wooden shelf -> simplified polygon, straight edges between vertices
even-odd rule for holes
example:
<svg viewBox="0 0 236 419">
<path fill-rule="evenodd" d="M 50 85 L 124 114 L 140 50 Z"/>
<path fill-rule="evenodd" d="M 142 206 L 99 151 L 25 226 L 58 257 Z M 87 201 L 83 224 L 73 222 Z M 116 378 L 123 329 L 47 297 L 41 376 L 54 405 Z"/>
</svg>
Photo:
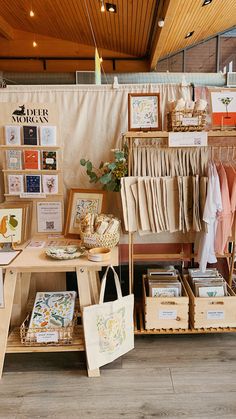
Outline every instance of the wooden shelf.
<svg viewBox="0 0 236 419">
<path fill-rule="evenodd" d="M 169 132 L 167 131 L 128 131 L 130 132 L 126 132 L 125 136 L 131 138 L 168 138 Z M 223 137 L 227 136 L 228 137 L 232 137 L 236 136 L 236 130 L 220 131 L 222 130 L 210 130 L 205 132 L 209 133 L 208 134 L 208 137 Z"/>
<path fill-rule="evenodd" d="M 134 335 L 153 335 L 162 334 L 160 335 L 166 334 L 170 335 L 171 334 L 198 334 L 221 333 L 229 333 L 236 332 L 236 328 L 229 327 L 227 328 L 219 328 L 221 327 L 213 328 L 215 327 L 207 328 L 201 328 L 197 329 L 190 327 L 187 329 L 157 329 L 145 330 L 145 324 L 144 309 L 141 303 L 137 303 L 135 306 L 134 315 Z"/>
<path fill-rule="evenodd" d="M 64 345 L 48 345 L 28 346 L 21 343 L 20 338 L 20 328 L 14 328 L 11 332 L 9 336 L 7 346 L 6 353 L 22 353 L 45 352 L 64 352 L 81 351 L 85 350 L 83 334 L 82 326 L 75 326 L 75 335 L 72 344 Z"/>
<path fill-rule="evenodd" d="M 55 194 L 45 194 L 48 198 L 49 196 L 52 197 L 59 197 L 64 195 L 62 194 L 59 193 Z M 20 194 L 16 195 L 12 194 L 4 194 L 5 197 L 20 197 Z M 33 195 L 32 197 L 33 193 L 29 193 L 30 196 L 29 199 L 33 199 L 34 198 Z M 38 197 L 34 197 L 37 199 L 46 199 L 42 197 L 43 198 Z M 20 199 L 26 199 L 29 197 L 25 196 Z M 35 195 L 39 195 L 39 193 L 35 193 Z M 43 194 L 45 193 L 43 192 L 39 192 Z"/>
<path fill-rule="evenodd" d="M 13 146 L 5 145 L 0 145 L 0 148 L 3 149 L 9 150 L 14 149 L 30 149 L 53 150 L 59 150 L 62 148 L 59 146 L 50 146 L 32 145 L 11 145 Z"/>
<path fill-rule="evenodd" d="M 10 169 L 3 169 L 2 172 L 7 173 L 20 173 L 27 174 L 36 173 L 40 173 L 57 174 L 62 173 L 62 171 L 57 169 L 55 170 L 37 169 L 22 169 L 18 170 Z"/>
</svg>

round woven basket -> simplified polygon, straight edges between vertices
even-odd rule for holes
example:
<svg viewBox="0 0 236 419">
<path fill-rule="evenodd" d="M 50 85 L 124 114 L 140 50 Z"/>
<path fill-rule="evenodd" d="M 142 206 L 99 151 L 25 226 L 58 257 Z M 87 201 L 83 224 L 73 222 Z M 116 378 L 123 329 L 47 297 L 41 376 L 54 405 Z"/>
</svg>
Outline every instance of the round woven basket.
<svg viewBox="0 0 236 419">
<path fill-rule="evenodd" d="M 120 233 L 119 232 L 113 233 L 106 233 L 102 235 L 101 235 L 97 233 L 85 233 L 81 232 L 80 235 L 84 246 L 87 248 L 103 247 L 112 248 L 116 246 L 119 241 L 120 237 Z"/>
</svg>

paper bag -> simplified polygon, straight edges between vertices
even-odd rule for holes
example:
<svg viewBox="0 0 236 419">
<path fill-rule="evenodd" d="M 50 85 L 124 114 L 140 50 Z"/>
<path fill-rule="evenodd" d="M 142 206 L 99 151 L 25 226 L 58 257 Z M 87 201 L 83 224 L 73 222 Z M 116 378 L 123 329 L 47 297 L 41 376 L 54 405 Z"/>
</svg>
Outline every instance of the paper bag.
<svg viewBox="0 0 236 419">
<path fill-rule="evenodd" d="M 133 294 L 123 297 L 118 276 L 112 266 L 107 268 L 102 280 L 100 295 L 99 304 L 88 306 L 83 309 L 83 321 L 87 359 L 89 369 L 93 370 L 111 362 L 134 348 L 134 335 L 133 318 L 134 298 Z M 114 301 L 104 302 L 104 295 L 107 278 L 107 273 L 110 267 L 113 272 L 118 299 Z"/>
</svg>

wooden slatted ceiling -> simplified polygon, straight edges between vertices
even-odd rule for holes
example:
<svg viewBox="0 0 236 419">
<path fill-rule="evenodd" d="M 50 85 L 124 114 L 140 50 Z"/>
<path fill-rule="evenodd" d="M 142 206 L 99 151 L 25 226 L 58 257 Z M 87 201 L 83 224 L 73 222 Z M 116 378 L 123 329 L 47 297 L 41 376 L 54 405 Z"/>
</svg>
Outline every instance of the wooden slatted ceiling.
<svg viewBox="0 0 236 419">
<path fill-rule="evenodd" d="M 0 15 L 15 29 L 38 33 L 39 34 L 89 45 L 94 45 L 93 37 L 89 25 L 87 13 L 87 7 L 98 47 L 125 53 L 136 56 L 145 56 L 155 7 L 158 0 L 116 0 L 112 1 L 117 5 L 117 14 L 107 13 L 101 13 L 100 8 L 100 4 L 98 0 L 13 0 L 0 0 L 1 8 Z M 31 4 L 36 16 L 33 19 L 29 17 L 29 12 Z"/>
<path fill-rule="evenodd" d="M 161 46 L 160 57 L 162 57 L 192 44 L 198 42 L 219 32 L 221 32 L 236 25 L 236 0 L 214 0 L 210 5 L 202 7 L 203 0 L 170 0 L 170 8 L 166 17 L 166 23 L 168 27 L 168 14 L 171 14 L 171 8 L 175 8 L 175 15 L 171 22 L 164 42 Z M 193 36 L 185 40 L 185 35 L 190 31 L 194 31 Z"/>
</svg>

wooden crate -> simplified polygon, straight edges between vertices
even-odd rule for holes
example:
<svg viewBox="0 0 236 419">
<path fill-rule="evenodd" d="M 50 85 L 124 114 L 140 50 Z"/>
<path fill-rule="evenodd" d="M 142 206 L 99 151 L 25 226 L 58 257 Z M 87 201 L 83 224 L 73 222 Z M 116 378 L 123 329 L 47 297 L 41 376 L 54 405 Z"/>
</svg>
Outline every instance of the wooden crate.
<svg viewBox="0 0 236 419">
<path fill-rule="evenodd" d="M 147 296 L 148 283 L 146 275 L 144 275 L 143 278 L 144 312 L 145 316 L 145 329 L 187 329 L 189 324 L 189 298 L 182 280 L 181 279 L 183 294 L 183 296 L 179 297 L 151 297 Z"/>
<path fill-rule="evenodd" d="M 191 288 L 189 282 L 189 278 L 187 274 L 184 278 L 184 283 L 189 296 L 190 306 L 190 325 L 194 328 L 228 327 L 236 327 L 236 295 L 231 288 L 227 284 L 227 289 L 228 295 L 224 297 L 215 297 L 211 298 L 205 297 L 203 298 L 195 296 Z"/>
</svg>

